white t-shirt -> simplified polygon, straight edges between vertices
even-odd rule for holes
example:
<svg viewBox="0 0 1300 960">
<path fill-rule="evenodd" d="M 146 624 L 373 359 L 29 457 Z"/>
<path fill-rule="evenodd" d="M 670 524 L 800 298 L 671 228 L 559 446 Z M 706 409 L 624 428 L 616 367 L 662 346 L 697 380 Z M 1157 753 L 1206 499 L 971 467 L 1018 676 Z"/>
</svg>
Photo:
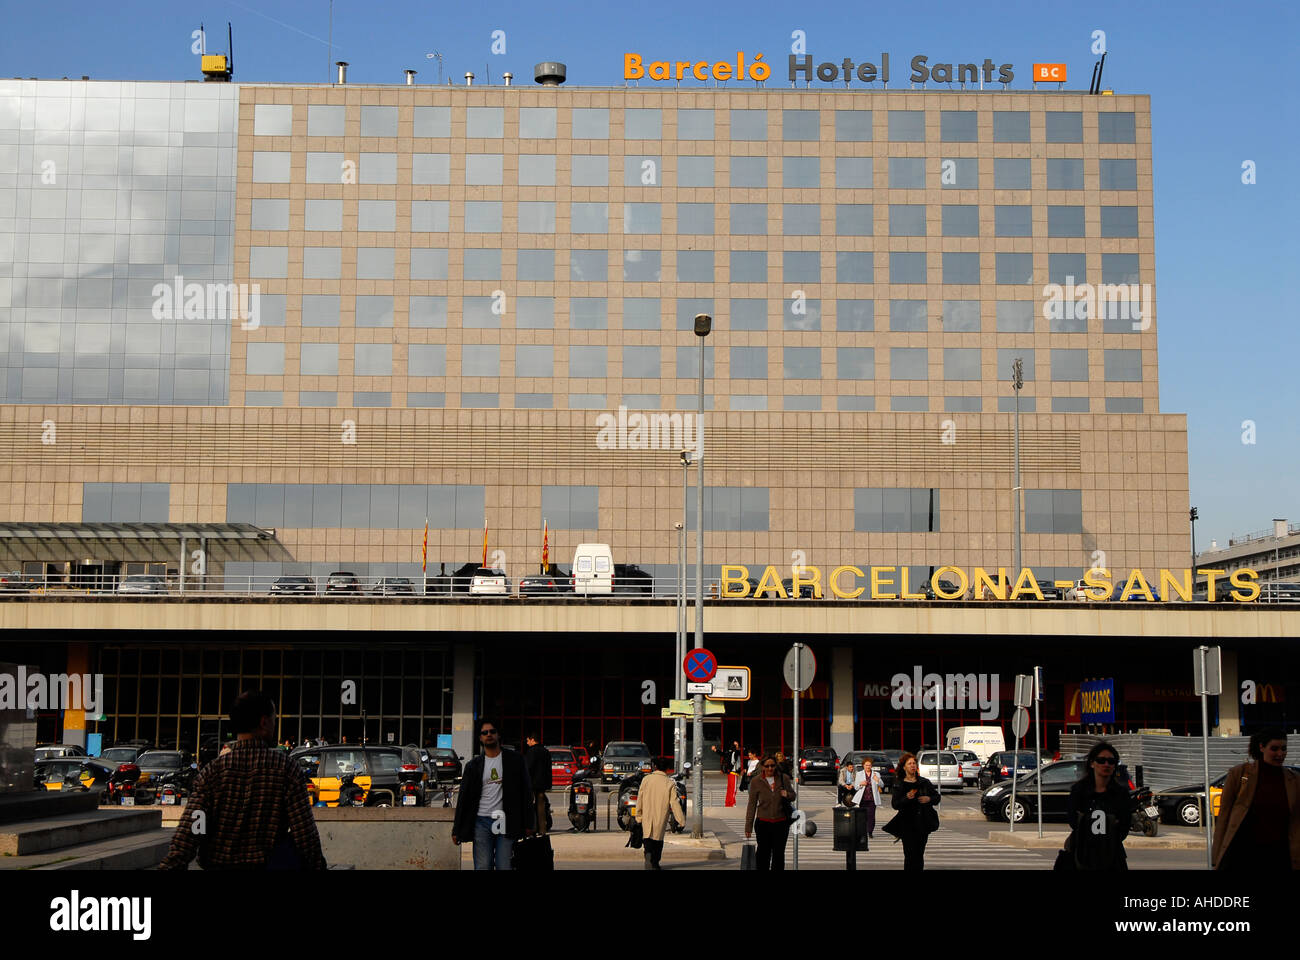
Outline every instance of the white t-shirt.
<svg viewBox="0 0 1300 960">
<path fill-rule="evenodd" d="M 502 808 L 503 791 L 502 786 L 503 767 L 502 763 L 503 753 L 494 758 L 484 757 L 481 792 L 477 815 L 484 817 L 491 817 L 494 811 Z"/>
</svg>

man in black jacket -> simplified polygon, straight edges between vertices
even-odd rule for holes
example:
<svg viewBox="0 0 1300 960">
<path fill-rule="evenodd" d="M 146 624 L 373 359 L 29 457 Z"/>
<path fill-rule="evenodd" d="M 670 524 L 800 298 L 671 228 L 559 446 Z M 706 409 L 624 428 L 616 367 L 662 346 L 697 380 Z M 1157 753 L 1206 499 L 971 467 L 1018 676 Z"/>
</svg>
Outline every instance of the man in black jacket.
<svg viewBox="0 0 1300 960">
<path fill-rule="evenodd" d="M 464 771 L 452 832 L 452 843 L 473 842 L 474 869 L 479 870 L 509 870 L 513 841 L 534 833 L 536 813 L 533 791 L 523 757 L 518 752 L 501 749 L 498 726 L 492 720 L 484 718 L 479 721 L 479 739 L 483 752 L 469 761 Z"/>
<path fill-rule="evenodd" d="M 541 742 L 535 730 L 526 736 L 527 749 L 523 755 L 534 794 L 537 822 L 537 832 L 539 836 L 545 836 L 547 827 L 547 813 L 550 806 L 545 792 L 552 787 L 552 772 L 550 752 Z"/>
</svg>

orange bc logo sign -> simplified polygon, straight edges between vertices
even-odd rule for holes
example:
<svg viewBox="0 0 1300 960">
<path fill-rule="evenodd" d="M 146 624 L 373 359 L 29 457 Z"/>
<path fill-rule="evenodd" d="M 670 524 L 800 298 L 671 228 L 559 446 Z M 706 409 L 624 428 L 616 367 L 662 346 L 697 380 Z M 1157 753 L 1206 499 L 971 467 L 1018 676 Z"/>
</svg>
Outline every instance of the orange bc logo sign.
<svg viewBox="0 0 1300 960">
<path fill-rule="evenodd" d="M 1034 82 L 1062 82 L 1067 80 L 1067 64 L 1034 63 L 1032 75 Z"/>
</svg>

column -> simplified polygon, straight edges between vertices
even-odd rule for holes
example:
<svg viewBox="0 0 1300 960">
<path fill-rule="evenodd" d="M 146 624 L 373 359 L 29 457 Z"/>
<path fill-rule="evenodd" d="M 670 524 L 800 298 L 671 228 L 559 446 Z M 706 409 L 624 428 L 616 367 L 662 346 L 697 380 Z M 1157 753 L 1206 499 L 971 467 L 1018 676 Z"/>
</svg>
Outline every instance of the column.
<svg viewBox="0 0 1300 960">
<path fill-rule="evenodd" d="M 1218 699 L 1218 726 L 1212 729 L 1213 734 L 1219 736 L 1241 736 L 1241 692 L 1237 651 L 1221 646 L 1222 692 Z"/>
<path fill-rule="evenodd" d="M 459 756 L 467 760 L 477 753 L 477 736 L 473 726 L 476 720 L 474 711 L 475 691 L 475 651 L 473 643 L 459 643 L 453 647 L 452 710 L 452 738 L 453 748 Z"/>
<path fill-rule="evenodd" d="M 837 647 L 832 649 L 830 682 L 831 696 L 831 746 L 841 757 L 854 749 L 854 717 L 856 702 L 853 649 L 849 647 Z"/>
</svg>

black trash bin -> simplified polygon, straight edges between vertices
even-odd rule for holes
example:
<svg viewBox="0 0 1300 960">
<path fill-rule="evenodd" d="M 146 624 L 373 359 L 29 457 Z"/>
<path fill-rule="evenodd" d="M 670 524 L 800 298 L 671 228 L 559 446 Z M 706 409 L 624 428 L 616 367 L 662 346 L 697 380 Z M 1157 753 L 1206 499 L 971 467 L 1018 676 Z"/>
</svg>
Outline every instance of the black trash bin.
<svg viewBox="0 0 1300 960">
<path fill-rule="evenodd" d="M 859 808 L 837 807 L 832 810 L 833 824 L 833 849 L 837 852 L 864 852 L 868 850 L 867 818 L 864 811 Z"/>
</svg>

